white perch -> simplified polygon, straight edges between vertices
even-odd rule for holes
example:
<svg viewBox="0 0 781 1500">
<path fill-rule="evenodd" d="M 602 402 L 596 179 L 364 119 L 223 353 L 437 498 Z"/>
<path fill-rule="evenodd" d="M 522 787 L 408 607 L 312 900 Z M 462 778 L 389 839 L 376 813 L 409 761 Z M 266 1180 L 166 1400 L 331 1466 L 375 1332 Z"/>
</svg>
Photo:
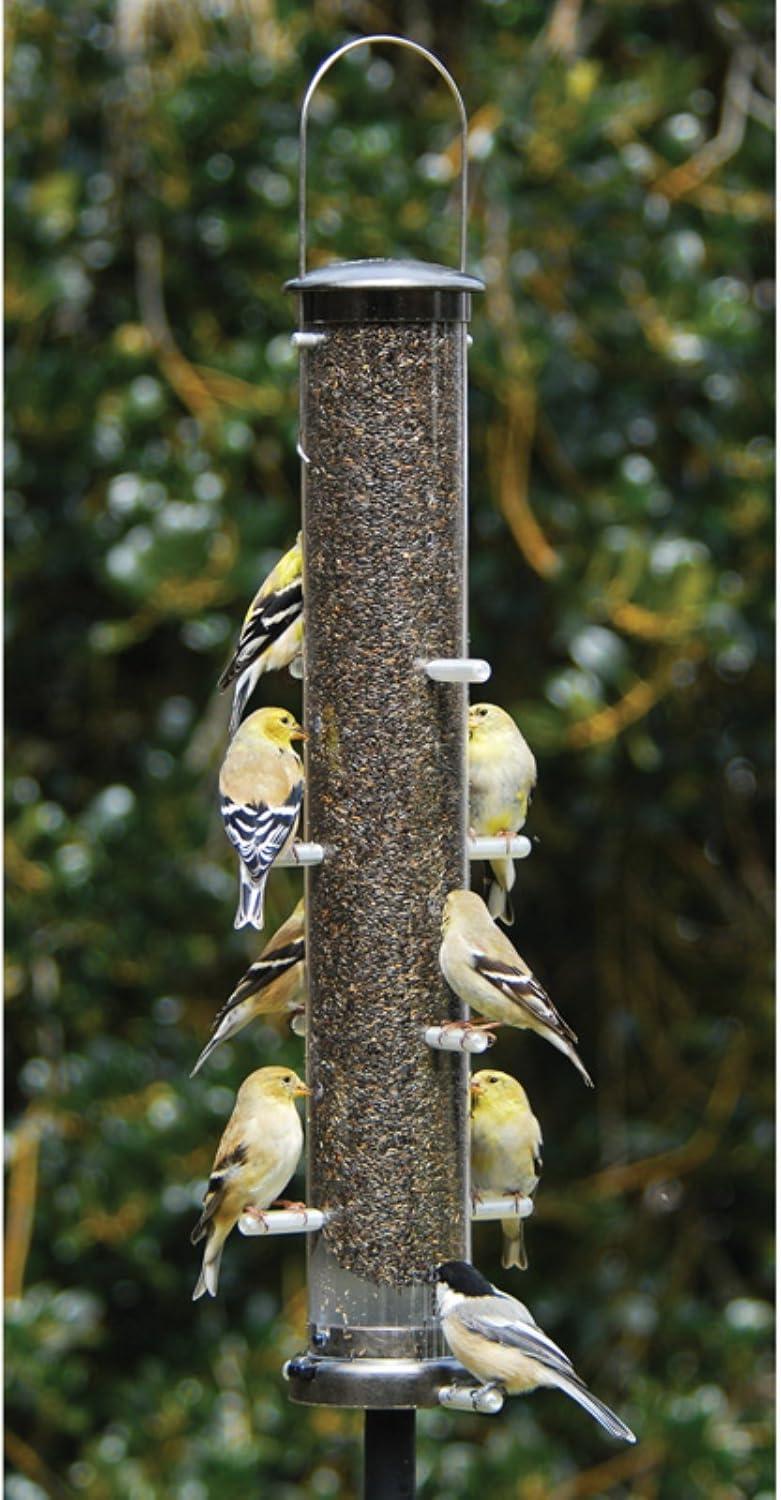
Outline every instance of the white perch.
<svg viewBox="0 0 781 1500">
<path fill-rule="evenodd" d="M 295 349 L 302 349 L 317 347 L 326 341 L 328 337 L 327 333 L 323 332 L 307 331 L 296 331 L 291 336 L 291 343 Z"/>
<path fill-rule="evenodd" d="M 436 658 L 428 660 L 419 659 L 416 664 L 432 681 L 452 683 L 480 684 L 488 681 L 491 675 L 491 665 L 483 659 L 453 658 Z"/>
<path fill-rule="evenodd" d="M 438 1401 L 441 1406 L 449 1409 L 495 1415 L 503 1409 L 504 1397 L 501 1390 L 490 1386 L 471 1387 L 466 1385 L 442 1386 L 438 1392 Z"/>
<path fill-rule="evenodd" d="M 295 840 L 292 845 L 281 853 L 276 862 L 277 866 L 314 866 L 323 863 L 325 856 L 325 850 L 322 844 L 314 843 L 307 843 Z"/>
<path fill-rule="evenodd" d="M 471 861 L 486 860 L 508 857 L 514 860 L 526 858 L 532 851 L 532 843 L 526 835 L 517 834 L 508 838 L 500 837 L 471 837 L 468 841 L 468 853 Z"/>
<path fill-rule="evenodd" d="M 293 1209 L 265 1210 L 262 1219 L 252 1214 L 244 1213 L 238 1221 L 239 1231 L 246 1236 L 309 1233 L 317 1232 L 323 1228 L 327 1217 L 324 1210 L 307 1208 L 299 1210 Z"/>
<path fill-rule="evenodd" d="M 485 1052 L 494 1044 L 495 1038 L 490 1032 L 480 1031 L 466 1022 L 452 1025 L 441 1024 L 427 1027 L 424 1032 L 424 1042 L 433 1050 L 464 1052 L 476 1054 Z"/>
<path fill-rule="evenodd" d="M 530 1216 L 534 1210 L 533 1200 L 523 1195 L 508 1194 L 482 1197 L 476 1195 L 473 1199 L 471 1217 L 473 1221 L 501 1220 L 516 1217 L 520 1219 Z"/>
</svg>

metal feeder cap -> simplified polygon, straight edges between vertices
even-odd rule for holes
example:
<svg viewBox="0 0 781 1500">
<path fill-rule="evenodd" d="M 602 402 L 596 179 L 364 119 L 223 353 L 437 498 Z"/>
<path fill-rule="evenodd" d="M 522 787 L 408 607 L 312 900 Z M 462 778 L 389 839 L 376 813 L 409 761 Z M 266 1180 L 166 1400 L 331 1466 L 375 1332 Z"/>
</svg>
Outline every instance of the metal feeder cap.
<svg viewBox="0 0 781 1500">
<path fill-rule="evenodd" d="M 285 283 L 285 289 L 301 293 L 303 322 L 408 321 L 469 321 L 471 308 L 471 294 L 485 289 L 479 278 L 449 267 L 420 261 L 377 258 L 327 264 Z"/>
</svg>

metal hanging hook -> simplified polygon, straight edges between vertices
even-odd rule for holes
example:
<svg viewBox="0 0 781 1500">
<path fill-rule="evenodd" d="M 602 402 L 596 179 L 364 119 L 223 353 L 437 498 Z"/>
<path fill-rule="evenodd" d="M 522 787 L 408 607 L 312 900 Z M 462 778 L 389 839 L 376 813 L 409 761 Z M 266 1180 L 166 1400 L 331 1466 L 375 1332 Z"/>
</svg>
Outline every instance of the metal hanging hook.
<svg viewBox="0 0 781 1500">
<path fill-rule="evenodd" d="M 389 34 L 379 34 L 355 39 L 343 45 L 325 59 L 312 78 L 303 100 L 300 117 L 299 138 L 299 276 L 304 277 L 306 273 L 307 187 L 307 128 L 310 105 L 314 94 L 323 77 L 340 58 L 359 47 L 381 43 L 397 45 L 422 57 L 429 62 L 445 81 L 455 102 L 459 116 L 461 153 L 460 168 L 460 200 L 459 267 L 461 272 L 466 272 L 467 226 L 467 118 L 462 96 L 452 76 L 435 54 L 409 39 Z"/>
</svg>

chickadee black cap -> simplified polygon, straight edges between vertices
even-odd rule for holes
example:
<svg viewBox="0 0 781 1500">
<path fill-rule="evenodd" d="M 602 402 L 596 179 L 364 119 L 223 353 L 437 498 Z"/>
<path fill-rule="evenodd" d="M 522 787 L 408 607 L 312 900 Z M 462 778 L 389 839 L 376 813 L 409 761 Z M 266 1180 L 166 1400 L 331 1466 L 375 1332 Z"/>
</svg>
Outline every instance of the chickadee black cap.
<svg viewBox="0 0 781 1500">
<path fill-rule="evenodd" d="M 458 1261 L 449 1261 L 439 1265 L 436 1270 L 436 1278 L 438 1282 L 444 1282 L 453 1290 L 467 1296 L 475 1296 L 494 1295 L 494 1289 L 491 1283 L 469 1263 Z"/>
</svg>

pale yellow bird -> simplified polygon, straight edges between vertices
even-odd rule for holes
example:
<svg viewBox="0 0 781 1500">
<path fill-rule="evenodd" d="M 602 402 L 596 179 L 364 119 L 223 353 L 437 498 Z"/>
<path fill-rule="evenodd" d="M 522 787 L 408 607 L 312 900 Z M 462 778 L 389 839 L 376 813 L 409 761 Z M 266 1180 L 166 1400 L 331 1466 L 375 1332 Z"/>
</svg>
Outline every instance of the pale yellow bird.
<svg viewBox="0 0 781 1500">
<path fill-rule="evenodd" d="M 218 685 L 221 691 L 236 682 L 229 731 L 231 736 L 235 733 L 246 705 L 261 674 L 288 666 L 301 654 L 303 639 L 303 563 L 300 531 L 294 544 L 277 563 L 261 585 L 249 607 L 233 655 L 220 677 Z"/>
<path fill-rule="evenodd" d="M 251 1072 L 238 1090 L 233 1112 L 221 1139 L 204 1198 L 202 1215 L 190 1235 L 193 1245 L 206 1238 L 201 1272 L 193 1292 L 194 1301 L 206 1292 L 215 1297 L 224 1242 L 247 1207 L 262 1210 L 270 1206 L 279 1196 L 297 1168 L 303 1146 L 303 1129 L 294 1100 L 311 1092 L 292 1069 L 274 1065 Z"/>
<path fill-rule="evenodd" d="M 523 828 L 537 777 L 535 758 L 513 718 L 498 705 L 482 703 L 470 706 L 468 718 L 468 768 L 470 825 L 475 835 L 486 837 L 511 836 Z M 495 878 L 489 890 L 488 905 L 492 916 L 508 924 L 514 919 L 509 894 L 515 882 L 515 864 L 508 855 L 489 862 Z"/>
<path fill-rule="evenodd" d="M 240 899 L 234 925 L 237 929 L 248 924 L 262 930 L 265 885 L 271 865 L 295 834 L 303 796 L 303 767 L 300 759 L 292 748 L 292 741 L 306 739 L 305 734 L 291 713 L 285 709 L 267 707 L 254 712 L 241 723 L 229 746 L 220 774 L 221 811 L 227 837 L 236 849 L 240 859 Z"/>
<path fill-rule="evenodd" d="M 302 897 L 291 914 L 265 946 L 259 957 L 250 967 L 214 1019 L 211 1037 L 202 1051 L 190 1075 L 194 1077 L 212 1053 L 225 1041 L 233 1037 L 258 1016 L 299 1014 L 306 1005 L 304 914 L 304 902 Z"/>
<path fill-rule="evenodd" d="M 437 1310 L 446 1344 L 462 1365 L 482 1382 L 502 1387 L 508 1395 L 523 1394 L 540 1387 L 556 1388 L 579 1404 L 612 1437 L 632 1444 L 637 1440 L 629 1427 L 588 1389 L 561 1348 L 538 1326 L 524 1304 L 494 1286 L 468 1262 L 449 1261 L 437 1267 Z"/>
<path fill-rule="evenodd" d="M 471 1177 L 473 1190 L 530 1197 L 536 1192 L 542 1167 L 542 1133 L 540 1125 L 532 1111 L 525 1091 L 520 1082 L 506 1073 L 491 1069 L 475 1072 L 470 1081 L 471 1105 Z M 502 1221 L 502 1267 L 527 1269 L 522 1219 L 513 1217 Z"/>
<path fill-rule="evenodd" d="M 559 1014 L 550 998 L 508 938 L 498 929 L 481 897 L 470 891 L 456 890 L 449 893 L 444 903 L 442 924 L 443 940 L 439 955 L 440 966 L 447 983 L 461 999 L 489 1021 L 535 1031 L 569 1058 L 591 1088 L 592 1082 L 575 1049 L 576 1035 Z"/>
</svg>

